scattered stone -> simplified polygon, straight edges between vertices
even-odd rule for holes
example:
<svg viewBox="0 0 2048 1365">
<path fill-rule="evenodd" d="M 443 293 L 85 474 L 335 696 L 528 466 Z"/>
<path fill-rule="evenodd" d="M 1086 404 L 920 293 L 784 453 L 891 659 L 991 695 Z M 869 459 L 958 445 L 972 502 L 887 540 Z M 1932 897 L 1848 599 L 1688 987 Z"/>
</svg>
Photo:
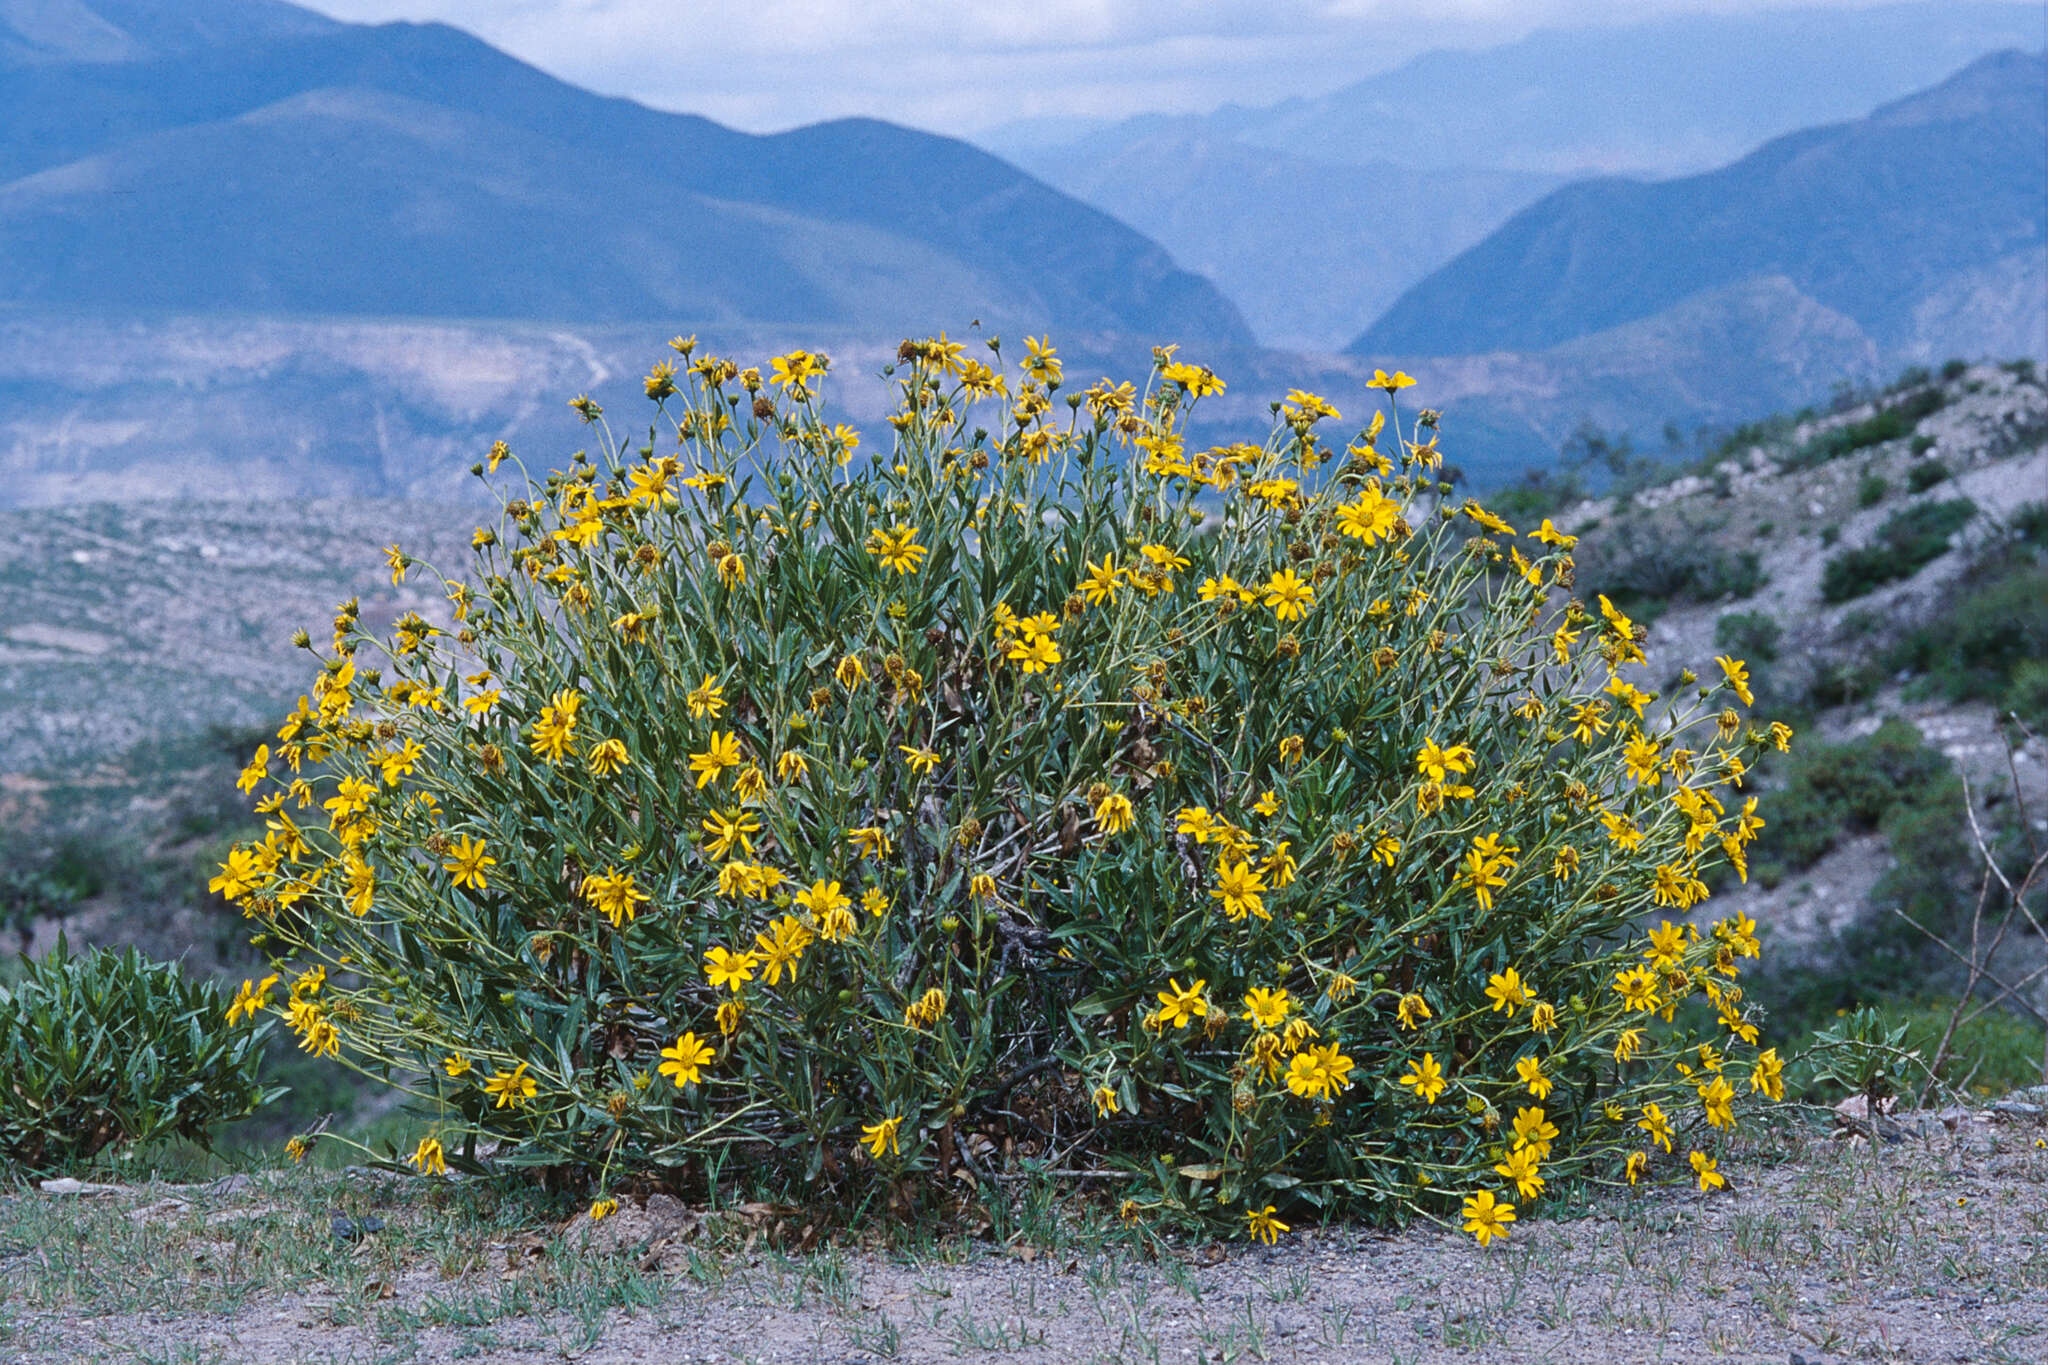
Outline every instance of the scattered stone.
<svg viewBox="0 0 2048 1365">
<path fill-rule="evenodd" d="M 44 1193 L 60 1195 L 93 1195 L 123 1193 L 129 1188 L 118 1185 L 83 1182 L 75 1178 L 64 1177 L 41 1181 L 39 1187 Z"/>
</svg>

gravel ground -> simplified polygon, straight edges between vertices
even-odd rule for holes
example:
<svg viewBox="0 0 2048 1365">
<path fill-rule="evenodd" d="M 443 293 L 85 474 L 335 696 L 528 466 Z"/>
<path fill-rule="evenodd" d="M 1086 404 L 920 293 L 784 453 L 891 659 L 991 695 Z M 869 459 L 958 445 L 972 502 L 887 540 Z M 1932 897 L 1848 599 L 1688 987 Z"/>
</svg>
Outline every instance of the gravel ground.
<svg viewBox="0 0 2048 1365">
<path fill-rule="evenodd" d="M 1807 1361 L 2039 1361 L 2048 1357 L 2048 1128 L 2035 1118 L 1927 1130 L 1871 1151 L 1861 1139 L 1810 1137 L 1728 1154 L 1734 1189 L 1708 1196 L 1677 1187 L 1552 1206 L 1489 1249 L 1427 1224 L 1390 1236 L 1350 1227 L 1299 1228 L 1275 1246 L 1145 1242 L 1088 1219 L 1011 1238 L 898 1239 L 898 1246 L 776 1250 L 796 1219 L 773 1208 L 703 1217 L 659 1197 L 599 1225 L 537 1221 L 534 1207 L 478 1187 L 423 1187 L 368 1173 L 269 1172 L 204 1186 L 150 1184 L 65 1195 L 29 1188 L 0 1199 L 0 1356 L 19 1361 L 411 1361 L 571 1359 L 590 1362 L 1147 1361 Z"/>
</svg>

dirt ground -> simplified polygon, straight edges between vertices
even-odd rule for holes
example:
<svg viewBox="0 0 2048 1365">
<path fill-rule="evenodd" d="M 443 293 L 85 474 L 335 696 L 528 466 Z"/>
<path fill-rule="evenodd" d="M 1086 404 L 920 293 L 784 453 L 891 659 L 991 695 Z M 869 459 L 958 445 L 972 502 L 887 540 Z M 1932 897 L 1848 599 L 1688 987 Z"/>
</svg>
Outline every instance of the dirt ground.
<svg viewBox="0 0 2048 1365">
<path fill-rule="evenodd" d="M 1433 1225 L 1387 1235 L 1345 1226 L 1299 1227 L 1276 1246 L 1149 1241 L 1122 1234 L 1112 1220 L 1046 1221 L 981 1238 L 902 1239 L 907 1245 L 784 1252 L 773 1241 L 789 1220 L 774 1210 L 701 1215 L 659 1196 L 598 1225 L 537 1219 L 537 1204 L 453 1182 L 432 1188 L 363 1170 L 258 1172 L 203 1185 L 134 1184 L 62 1194 L 27 1185 L 0 1197 L 0 1358 L 21 1361 L 340 1361 L 831 1362 L 991 1360 L 1030 1362 L 1442 1361 L 2037 1362 L 2048 1358 L 2048 1127 L 2034 1117 L 1936 1124 L 1881 1146 L 1817 1135 L 1727 1154 L 1733 1189 L 1711 1195 L 1675 1187 L 1554 1204 L 1489 1249 Z"/>
</svg>

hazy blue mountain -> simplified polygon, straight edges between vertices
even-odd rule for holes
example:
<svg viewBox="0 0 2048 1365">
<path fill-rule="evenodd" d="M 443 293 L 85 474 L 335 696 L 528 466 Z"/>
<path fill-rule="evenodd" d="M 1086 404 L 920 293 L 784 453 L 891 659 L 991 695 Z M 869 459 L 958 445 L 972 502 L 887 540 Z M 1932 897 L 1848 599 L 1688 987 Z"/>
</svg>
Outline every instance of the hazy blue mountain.
<svg viewBox="0 0 2048 1365">
<path fill-rule="evenodd" d="M 1665 17 L 1613 28 L 1544 31 L 1490 51 L 1435 51 L 1328 95 L 1186 117 L 1151 115 L 1091 126 L 1076 119 L 1036 120 L 985 134 L 980 141 L 1066 192 L 1097 205 L 1161 242 L 1182 265 L 1215 281 L 1269 346 L 1340 347 L 1407 289 L 1565 179 L 1615 172 L 1668 176 L 1725 164 L 1773 136 L 1850 118 L 1933 83 L 1987 51 L 2041 43 L 2045 19 L 2039 4 L 1924 3 L 1887 7 Z"/>
<path fill-rule="evenodd" d="M 1406 293 L 1350 347 L 1360 354 L 1448 355 L 1492 351 L 1537 351 L 1658 314 L 1690 298 L 1748 280 L 1782 277 L 1802 294 L 1858 326 L 1887 357 L 1927 344 L 1931 319 L 1957 330 L 1958 350 L 1982 354 L 1989 338 L 1973 337 L 1968 300 L 2003 279 L 2026 291 L 2048 263 L 2048 60 L 2013 51 L 1980 59 L 1935 88 L 1883 107 L 1866 118 L 1782 137 L 1717 172 L 1656 183 L 1608 179 L 1573 184 L 1542 199 Z"/>
<path fill-rule="evenodd" d="M 2 0 L 13 46 L 90 54 L 90 60 L 40 60 L 10 69 L 0 132 L 0 302 L 103 307 L 525 318 L 810 321 L 901 332 L 983 321 L 996 325 L 1242 341 L 1249 335 L 1236 309 L 1142 234 L 964 143 L 875 121 L 848 119 L 763 138 L 572 88 L 445 25 L 342 26 L 266 0 L 207 0 L 189 11 L 122 0 Z M 233 43 L 207 37 L 239 15 L 249 21 Z"/>
<path fill-rule="evenodd" d="M 0 0 L 0 70 L 58 62 L 136 62 L 186 55 L 226 44 L 257 44 L 330 33 L 342 27 L 336 21 L 280 0 Z"/>
<path fill-rule="evenodd" d="M 1302 350 L 1335 350 L 1432 267 L 1480 240 L 1508 215 L 1557 185 L 1558 177 L 1512 171 L 1456 170 L 1429 172 L 1388 164 L 1360 166 L 1316 162 L 1233 141 L 1166 131 L 1115 147 L 1101 158 L 1035 168 L 1070 193 L 1115 215 L 1170 247 L 1178 263 L 1222 285 L 1265 345 Z"/>
<path fill-rule="evenodd" d="M 1063 148 L 1088 159 L 1161 134 L 1232 140 L 1320 162 L 1391 163 L 1429 170 L 1463 166 L 1575 175 L 1623 171 L 1668 174 L 1716 166 L 1781 133 L 1853 117 L 1935 82 L 1980 55 L 2007 48 L 2037 48 L 2045 35 L 2040 3 L 1937 0 L 1933 3 L 1662 16 L 1622 26 L 1540 30 L 1514 43 L 1477 51 L 1436 50 L 1325 95 L 1258 107 L 1228 105 L 1210 114 L 1183 118 L 1147 115 L 1073 135 L 1071 125 L 1023 124 L 982 134 L 982 144 L 1038 168 L 1053 163 Z"/>
</svg>

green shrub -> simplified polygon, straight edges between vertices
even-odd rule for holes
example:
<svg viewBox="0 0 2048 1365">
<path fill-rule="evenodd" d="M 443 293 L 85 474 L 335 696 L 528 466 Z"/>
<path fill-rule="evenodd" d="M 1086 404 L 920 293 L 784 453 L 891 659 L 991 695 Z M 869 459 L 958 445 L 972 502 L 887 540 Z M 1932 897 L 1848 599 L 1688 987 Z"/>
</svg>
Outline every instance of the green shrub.
<svg viewBox="0 0 2048 1365">
<path fill-rule="evenodd" d="M 1850 600 L 1890 583 L 1908 578 L 1949 549 L 1950 537 L 1976 515 L 1975 505 L 1966 498 L 1916 504 L 1893 514 L 1879 527 L 1871 544 L 1844 552 L 1829 559 L 1823 569 L 1822 592 L 1830 604 Z"/>
<path fill-rule="evenodd" d="M 1922 459 L 1910 466 L 1907 479 L 1909 490 L 1917 494 L 1951 478 L 1953 473 L 1946 464 L 1938 459 Z"/>
<path fill-rule="evenodd" d="M 1772 820 L 1757 845 L 1758 877 L 1771 886 L 1790 872 L 1809 867 L 1844 838 L 1880 831 L 1898 810 L 1931 805 L 1960 813 L 1959 788 L 1945 756 L 1925 743 L 1916 728 L 1902 718 L 1888 717 L 1873 734 L 1838 744 L 1806 744 L 1788 765 L 1785 785 L 1772 802 Z"/>
<path fill-rule="evenodd" d="M 1936 446 L 1936 440 L 1931 436 L 1923 434 L 1916 434 L 1909 444 L 1909 452 L 1913 457 L 1918 458 Z"/>
<path fill-rule="evenodd" d="M 446 1116 L 413 1154 L 422 1168 L 495 1140 L 498 1163 L 614 1182 L 704 1183 L 719 1168 L 830 1208 L 952 1206 L 961 1176 L 999 1155 L 1123 1166 L 1133 1217 L 1233 1217 L 1256 1232 L 1266 1209 L 1454 1212 L 1534 1195 L 1529 1170 L 1618 1181 L 1667 1114 L 1681 1144 L 1733 1124 L 1734 1083 L 1700 1066 L 1704 1041 L 1741 1056 L 1743 1090 L 1778 1091 L 1776 1054 L 1759 1054 L 1734 976 L 1758 947 L 1749 920 L 1640 936 L 1639 916 L 1694 908 L 1714 864 L 1742 854 L 1757 816 L 1736 785 L 1749 761 L 1789 732 L 1744 721 L 1742 667 L 1665 707 L 1615 676 L 1639 656 L 1638 627 L 1607 602 L 1591 613 L 1554 590 L 1572 574 L 1561 537 L 1522 538 L 1475 502 L 1420 514 L 1410 498 L 1437 485 L 1434 433 L 1375 420 L 1326 445 L 1327 403 L 1295 392 L 1266 443 L 1197 451 L 1183 444 L 1188 408 L 1222 381 L 1162 351 L 1144 387 L 1099 382 L 1068 421 L 1055 358 L 1038 343 L 1011 382 L 947 342 L 905 342 L 895 372 L 901 402 L 877 441 L 819 416 L 820 356 L 779 356 L 771 381 L 677 342 L 687 377 L 665 364 L 647 378 L 662 446 L 614 447 L 512 486 L 467 578 L 443 577 L 392 548 L 392 571 L 444 586 L 460 620 L 452 638 L 409 616 L 379 639 L 345 606 L 309 698 L 246 773 L 273 828 L 229 855 L 218 878 L 296 979 L 288 1019 L 305 1044 L 414 1088 Z M 1651 1168 L 1689 1178 L 1682 1145 Z"/>
<path fill-rule="evenodd" d="M 1782 627 L 1770 613 L 1762 611 L 1723 614 L 1716 623 L 1715 642 L 1717 649 L 1744 657 L 1753 662 L 1769 663 L 1778 659 L 1778 649 L 1782 636 Z"/>
<path fill-rule="evenodd" d="M 1946 398 L 1939 388 L 1927 387 L 1880 408 L 1869 418 L 1827 430 L 1810 441 L 1791 457 L 1787 467 L 1794 469 L 1811 468 L 1866 448 L 1910 435 L 1917 423 L 1945 406 Z"/>
<path fill-rule="evenodd" d="M 2016 508 L 2010 520 L 2010 528 L 2017 542 L 2039 549 L 2048 549 L 2048 502 L 2033 501 Z"/>
<path fill-rule="evenodd" d="M 1890 485 L 1887 479 L 1879 473 L 1867 473 L 1860 479 L 1857 487 L 1856 500 L 1859 507 L 1871 507 L 1882 501 L 1890 491 Z"/>
<path fill-rule="evenodd" d="M 1730 552 L 1708 535 L 1661 532 L 1627 523 L 1610 535 L 1588 542 L 1579 567 L 1580 579 L 1627 611 L 1653 620 L 1674 603 L 1705 603 L 1752 596 L 1767 581 L 1756 551 Z"/>
<path fill-rule="evenodd" d="M 63 942 L 44 959 L 23 963 L 20 978 L 0 993 L 0 1157 L 30 1170 L 72 1167 L 120 1144 L 176 1137 L 206 1144 L 216 1126 L 248 1115 L 280 1093 L 263 1086 L 257 1064 L 270 1023 L 233 1029 L 227 1016 L 229 1001 L 213 983 L 190 979 L 176 965 L 146 961 L 131 949 L 119 953 L 98 949 L 74 956 Z"/>
<path fill-rule="evenodd" d="M 1946 600 L 1938 612 L 1903 635 L 1884 655 L 1888 671 L 1913 673 L 1928 678 L 1939 693 L 1951 700 L 1979 699 L 2001 704 L 2025 665 L 2048 658 L 2048 568 L 2027 555 L 1997 556 L 1973 568 L 1960 591 Z"/>
<path fill-rule="evenodd" d="M 1951 358 L 1943 364 L 1940 373 L 1942 380 L 1951 383 L 1963 377 L 1968 369 L 1968 362 L 1960 358 Z"/>
<path fill-rule="evenodd" d="M 2016 715 L 2019 721 L 2038 734 L 2048 730 L 2048 660 L 2034 659 L 2020 664 L 2015 670 L 1999 704 L 2001 712 Z"/>
</svg>

